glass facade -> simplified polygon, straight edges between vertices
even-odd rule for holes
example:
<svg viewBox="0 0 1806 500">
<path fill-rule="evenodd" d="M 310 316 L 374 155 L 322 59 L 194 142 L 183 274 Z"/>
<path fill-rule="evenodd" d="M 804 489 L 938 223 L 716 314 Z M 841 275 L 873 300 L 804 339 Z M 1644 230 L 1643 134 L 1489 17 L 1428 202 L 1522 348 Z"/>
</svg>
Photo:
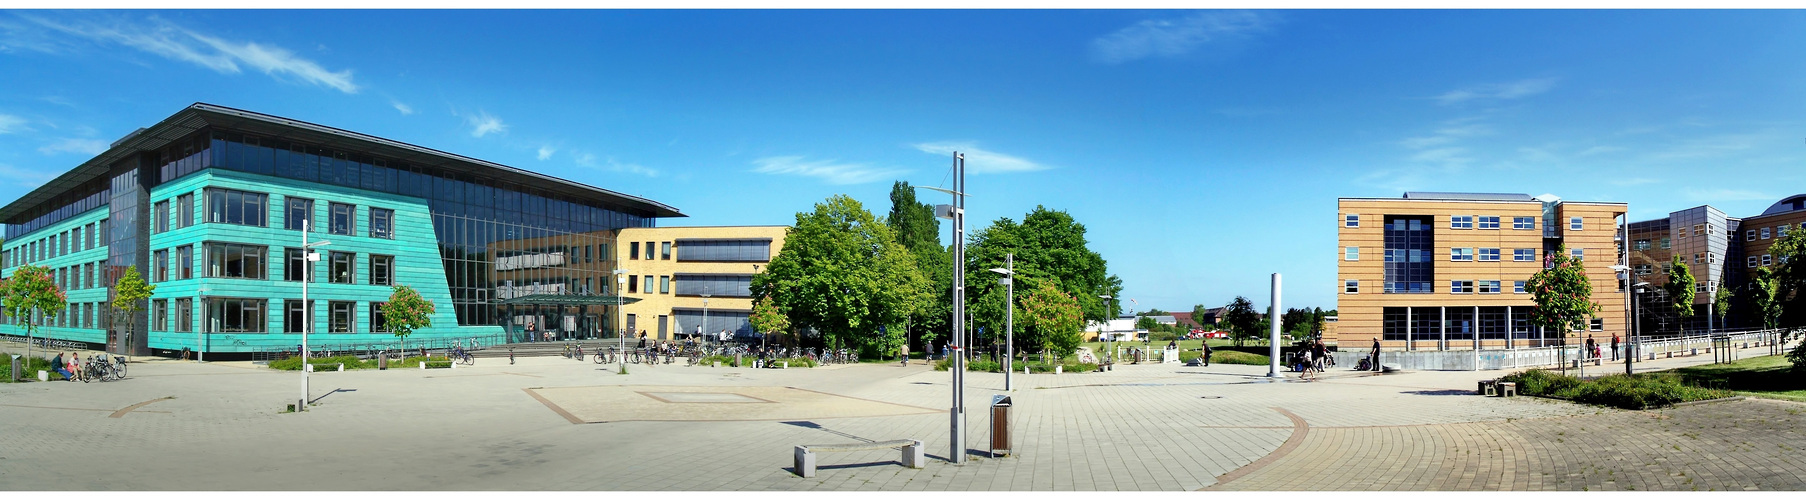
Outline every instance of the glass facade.
<svg viewBox="0 0 1806 500">
<path fill-rule="evenodd" d="M 1428 217 L 1408 216 L 1386 216 L 1384 223 L 1384 246 L 1385 258 L 1384 293 L 1431 293 L 1434 276 L 1434 260 L 1431 255 L 1434 251 L 1432 220 Z"/>
</svg>

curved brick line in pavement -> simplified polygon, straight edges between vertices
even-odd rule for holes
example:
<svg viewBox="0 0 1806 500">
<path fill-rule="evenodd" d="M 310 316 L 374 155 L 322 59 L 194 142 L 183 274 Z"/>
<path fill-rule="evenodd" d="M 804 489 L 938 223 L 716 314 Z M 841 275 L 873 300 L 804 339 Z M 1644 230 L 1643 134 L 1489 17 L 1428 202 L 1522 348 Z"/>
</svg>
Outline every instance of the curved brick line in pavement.
<svg viewBox="0 0 1806 500">
<path fill-rule="evenodd" d="M 169 399 L 173 399 L 173 397 L 163 397 L 134 404 L 114 412 L 108 416 L 111 418 L 120 418 L 133 411 L 144 406 Z"/>
<path fill-rule="evenodd" d="M 1273 452 L 1253 462 L 1217 477 L 1214 485 L 1200 489 L 1200 491 L 1214 489 L 1229 483 L 1235 480 L 1258 471 L 1270 464 L 1284 457 L 1302 444 L 1309 432 L 1309 427 L 1305 420 L 1284 408 L 1272 407 L 1277 411 L 1284 415 L 1291 420 L 1293 432 L 1282 445 Z"/>
</svg>

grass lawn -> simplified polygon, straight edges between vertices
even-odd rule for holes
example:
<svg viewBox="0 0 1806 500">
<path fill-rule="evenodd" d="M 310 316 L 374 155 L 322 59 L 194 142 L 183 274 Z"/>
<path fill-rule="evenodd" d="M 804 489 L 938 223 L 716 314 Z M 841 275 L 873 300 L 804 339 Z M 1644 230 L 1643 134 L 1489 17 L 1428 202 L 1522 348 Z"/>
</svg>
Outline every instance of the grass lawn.
<svg viewBox="0 0 1806 500">
<path fill-rule="evenodd" d="M 1742 359 L 1730 364 L 1714 364 L 1675 369 L 1671 371 L 1680 375 L 1685 382 L 1698 386 L 1731 390 L 1743 395 L 1806 402 L 1806 378 L 1791 372 L 1791 364 L 1782 356 L 1776 355 Z"/>
</svg>

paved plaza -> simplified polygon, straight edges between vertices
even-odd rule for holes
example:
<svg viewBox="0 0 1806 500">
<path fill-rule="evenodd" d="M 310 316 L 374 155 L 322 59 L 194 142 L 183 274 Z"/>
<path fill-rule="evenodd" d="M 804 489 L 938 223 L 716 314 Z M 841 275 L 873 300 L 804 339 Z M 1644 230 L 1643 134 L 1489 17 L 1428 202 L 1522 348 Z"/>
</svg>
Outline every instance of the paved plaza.
<svg viewBox="0 0 1806 500">
<path fill-rule="evenodd" d="M 1319 382 L 1266 380 L 1264 366 L 1127 365 L 1108 373 L 1015 375 L 1013 456 L 988 456 L 989 398 L 1002 392 L 1002 374 L 970 374 L 968 463 L 951 464 L 948 437 L 949 376 L 922 365 L 872 364 L 784 370 L 630 365 L 628 376 L 609 366 L 558 358 L 523 358 L 512 366 L 504 359 L 480 359 L 475 367 L 315 373 L 310 411 L 284 414 L 283 405 L 299 398 L 302 376 L 242 362 L 189 362 L 143 358 L 132 365 L 129 379 L 114 382 L 0 384 L 0 489 L 115 490 L 1209 490 L 1806 490 L 1806 404 L 1752 399 L 1632 413 L 1535 398 L 1489 398 L 1472 395 L 1474 381 L 1507 372 L 1415 372 L 1380 376 L 1335 369 Z M 902 467 L 896 450 L 821 454 L 817 478 L 801 479 L 790 471 L 793 446 L 918 439 L 927 443 L 930 460 L 923 470 Z M 1639 364 L 1654 369 L 1710 361 L 1702 356 Z"/>
</svg>

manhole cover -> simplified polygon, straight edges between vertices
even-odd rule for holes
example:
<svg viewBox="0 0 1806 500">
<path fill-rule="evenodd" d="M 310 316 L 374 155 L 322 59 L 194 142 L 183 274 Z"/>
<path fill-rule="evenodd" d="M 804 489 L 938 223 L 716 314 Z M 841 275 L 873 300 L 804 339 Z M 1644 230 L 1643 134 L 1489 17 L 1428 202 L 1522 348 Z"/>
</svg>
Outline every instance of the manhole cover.
<svg viewBox="0 0 1806 500">
<path fill-rule="evenodd" d="M 642 394 L 667 403 L 766 403 L 771 402 L 765 400 L 734 393 L 708 393 L 686 392 L 640 392 Z"/>
</svg>

